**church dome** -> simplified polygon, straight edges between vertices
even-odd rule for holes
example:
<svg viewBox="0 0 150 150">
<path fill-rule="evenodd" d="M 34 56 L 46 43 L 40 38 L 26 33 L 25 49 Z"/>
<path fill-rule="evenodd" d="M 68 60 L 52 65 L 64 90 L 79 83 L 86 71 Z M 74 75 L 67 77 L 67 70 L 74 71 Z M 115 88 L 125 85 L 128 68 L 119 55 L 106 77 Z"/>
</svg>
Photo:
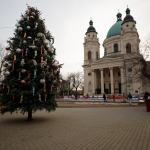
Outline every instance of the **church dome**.
<svg viewBox="0 0 150 150">
<path fill-rule="evenodd" d="M 91 19 L 89 23 L 90 25 L 90 26 L 87 30 L 86 34 L 90 32 L 96 32 L 97 33 L 94 27 L 93 26 L 93 21 Z"/>
<path fill-rule="evenodd" d="M 106 37 L 107 38 L 117 35 L 120 35 L 121 34 L 121 30 L 122 26 L 121 27 L 122 21 L 122 17 L 121 19 L 122 15 L 120 12 L 117 14 L 117 21 L 109 30 Z"/>
<path fill-rule="evenodd" d="M 128 7 L 126 10 L 126 16 L 123 21 L 123 23 L 130 21 L 136 22 L 132 16 L 130 14 L 130 9 Z"/>
</svg>

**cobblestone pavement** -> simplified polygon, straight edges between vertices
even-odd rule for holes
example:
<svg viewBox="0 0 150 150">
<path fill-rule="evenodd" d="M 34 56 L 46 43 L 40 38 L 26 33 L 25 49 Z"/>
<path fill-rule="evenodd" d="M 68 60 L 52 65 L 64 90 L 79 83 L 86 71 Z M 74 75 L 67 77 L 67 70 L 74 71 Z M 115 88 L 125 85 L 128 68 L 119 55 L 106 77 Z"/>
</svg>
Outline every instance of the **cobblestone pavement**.
<svg viewBox="0 0 150 150">
<path fill-rule="evenodd" d="M 46 111 L 39 111 L 33 114 L 34 121 L 26 122 L 27 114 L 23 115 L 19 113 L 18 114 L 14 113 L 13 114 L 7 113 L 3 115 L 0 115 L 0 150 L 64 150 L 150 150 L 150 112 L 146 112 L 146 107 L 101 107 L 99 108 L 57 108 L 56 111 L 50 113 L 46 113 Z"/>
</svg>

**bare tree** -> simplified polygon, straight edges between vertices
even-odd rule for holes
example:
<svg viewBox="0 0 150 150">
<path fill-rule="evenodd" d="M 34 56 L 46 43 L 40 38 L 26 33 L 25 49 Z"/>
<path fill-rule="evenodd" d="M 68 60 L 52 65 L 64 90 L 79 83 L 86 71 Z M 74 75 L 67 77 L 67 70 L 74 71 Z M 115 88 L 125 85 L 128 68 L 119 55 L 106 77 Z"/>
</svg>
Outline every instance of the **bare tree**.
<svg viewBox="0 0 150 150">
<path fill-rule="evenodd" d="M 67 80 L 69 85 L 70 92 L 71 91 L 75 89 L 77 93 L 77 89 L 82 89 L 83 85 L 83 73 L 79 71 L 78 72 L 74 73 L 76 72 L 72 73 L 71 73 L 67 76 Z"/>
<path fill-rule="evenodd" d="M 139 46 L 135 44 L 132 47 L 132 53 L 130 53 L 126 55 L 124 55 L 124 59 L 125 61 L 124 65 L 125 71 L 125 76 L 130 76 L 130 78 L 129 79 L 125 81 L 125 85 L 128 82 L 132 83 L 133 82 L 142 82 L 142 86 L 148 86 L 150 83 L 150 51 L 150 33 L 146 38 L 144 42 L 143 41 L 139 48 Z"/>
<path fill-rule="evenodd" d="M 4 62 L 4 58 L 9 52 L 8 50 L 7 52 L 3 43 L 3 41 L 0 41 L 0 79 L 2 77 L 3 67 Z"/>
</svg>

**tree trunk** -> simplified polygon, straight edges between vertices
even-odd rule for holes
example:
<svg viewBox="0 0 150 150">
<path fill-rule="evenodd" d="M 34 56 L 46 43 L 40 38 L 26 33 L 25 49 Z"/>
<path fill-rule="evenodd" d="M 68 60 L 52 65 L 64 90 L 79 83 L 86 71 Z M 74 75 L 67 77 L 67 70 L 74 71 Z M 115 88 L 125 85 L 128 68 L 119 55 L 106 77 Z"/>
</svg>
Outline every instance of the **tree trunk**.
<svg viewBox="0 0 150 150">
<path fill-rule="evenodd" d="M 32 121 L 33 120 L 32 117 L 32 111 L 28 111 L 28 116 L 27 121 Z"/>
</svg>

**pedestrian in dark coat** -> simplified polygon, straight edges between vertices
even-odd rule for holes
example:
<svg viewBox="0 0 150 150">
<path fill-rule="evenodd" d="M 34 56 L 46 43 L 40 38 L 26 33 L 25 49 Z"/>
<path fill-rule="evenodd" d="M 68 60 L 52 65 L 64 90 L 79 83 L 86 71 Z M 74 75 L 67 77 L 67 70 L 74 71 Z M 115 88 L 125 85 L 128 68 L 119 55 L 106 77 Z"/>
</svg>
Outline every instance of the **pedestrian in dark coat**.
<svg viewBox="0 0 150 150">
<path fill-rule="evenodd" d="M 106 97 L 105 93 L 103 94 L 104 102 L 106 101 L 107 103 L 106 98 Z"/>
</svg>

